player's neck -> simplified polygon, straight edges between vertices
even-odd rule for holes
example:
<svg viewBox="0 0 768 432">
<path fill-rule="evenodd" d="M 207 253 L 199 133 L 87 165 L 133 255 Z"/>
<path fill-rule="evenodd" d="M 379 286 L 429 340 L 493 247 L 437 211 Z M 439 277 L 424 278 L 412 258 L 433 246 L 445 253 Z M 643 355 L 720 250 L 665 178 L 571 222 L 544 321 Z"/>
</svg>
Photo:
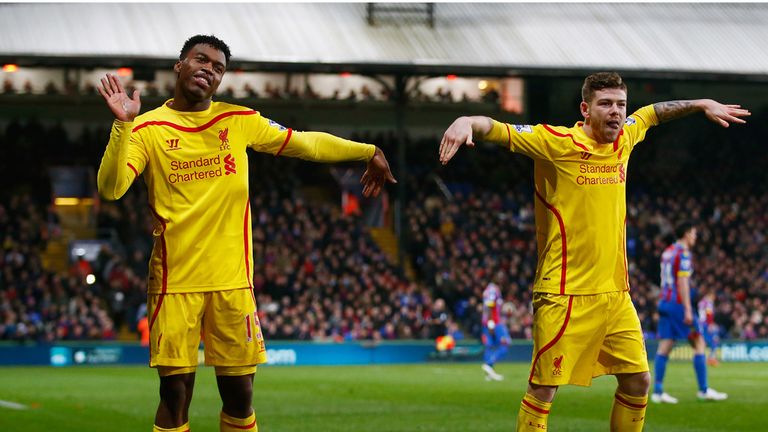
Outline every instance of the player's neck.
<svg viewBox="0 0 768 432">
<path fill-rule="evenodd" d="M 167 106 L 177 111 L 188 112 L 192 112 L 205 111 L 210 107 L 212 100 L 209 98 L 201 100 L 192 100 L 185 96 L 182 92 L 176 91 L 173 99 L 169 101 Z"/>
</svg>

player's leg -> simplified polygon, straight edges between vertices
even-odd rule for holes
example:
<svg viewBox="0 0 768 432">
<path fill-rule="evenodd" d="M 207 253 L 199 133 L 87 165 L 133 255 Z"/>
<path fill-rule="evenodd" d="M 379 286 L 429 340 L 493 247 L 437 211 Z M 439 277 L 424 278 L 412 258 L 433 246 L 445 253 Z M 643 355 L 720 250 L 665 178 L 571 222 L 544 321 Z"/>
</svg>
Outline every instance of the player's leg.
<svg viewBox="0 0 768 432">
<path fill-rule="evenodd" d="M 492 380 L 495 373 L 493 366 L 493 356 L 495 349 L 493 335 L 484 325 L 481 336 L 481 341 L 484 347 L 483 354 L 483 364 L 481 367 L 486 375 L 486 380 Z"/>
<path fill-rule="evenodd" d="M 220 414 L 220 432 L 240 432 L 247 431 L 254 432 L 258 430 L 255 413 L 252 407 L 253 391 L 253 378 L 256 371 L 256 365 L 266 362 L 266 352 L 256 310 L 255 300 L 251 289 L 239 289 L 209 293 L 210 299 L 203 324 L 205 329 L 205 348 L 206 364 L 215 366 L 219 392 L 222 400 L 222 410 Z"/>
<path fill-rule="evenodd" d="M 674 345 L 675 341 L 672 339 L 661 339 L 659 342 L 657 351 L 654 362 L 654 389 L 652 397 L 652 401 L 656 403 L 677 403 L 677 400 L 663 391 L 663 382 L 665 377 L 669 355 Z"/>
<path fill-rule="evenodd" d="M 486 380 L 501 381 L 505 378 L 494 370 L 495 363 L 506 353 L 506 347 L 502 347 L 502 341 L 505 334 L 503 326 L 499 325 L 492 331 L 484 327 L 482 338 L 484 345 L 484 363 L 481 367 L 486 374 Z"/>
<path fill-rule="evenodd" d="M 539 431 L 547 428 L 547 424 L 549 412 L 558 387 L 556 386 L 546 386 L 529 383 L 527 390 L 522 400 L 518 415 L 517 424 L 517 431 Z"/>
<path fill-rule="evenodd" d="M 195 373 L 198 360 L 198 349 L 200 341 L 201 318 L 204 305 L 204 295 L 197 293 L 180 294 L 148 295 L 148 310 L 150 318 L 150 366 L 157 368 L 160 379 L 160 400 L 156 413 L 154 425 L 154 431 L 189 431 L 189 419 L 188 414 L 194 388 Z"/>
<path fill-rule="evenodd" d="M 539 431 L 547 428 L 548 414 L 558 386 L 565 384 L 590 385 L 592 377 L 592 365 L 597 359 L 604 326 L 601 306 L 593 296 L 573 296 L 539 293 L 534 293 L 533 303 L 534 309 L 534 320 L 533 331 L 534 347 L 528 387 L 520 406 L 517 424 L 517 431 Z"/>
<path fill-rule="evenodd" d="M 156 414 L 154 424 L 154 430 L 159 431 L 179 431 L 183 432 L 189 430 L 189 422 L 188 413 L 194 387 L 195 373 L 183 373 L 161 376 L 164 372 L 160 366 L 160 402 Z M 168 372 L 172 372 L 174 368 L 167 368 Z"/>
<path fill-rule="evenodd" d="M 704 333 L 705 343 L 709 350 L 707 358 L 707 364 L 714 367 L 719 365 L 719 362 L 717 358 L 717 350 L 719 343 L 719 330 L 717 325 L 711 324 L 706 328 Z"/>
<path fill-rule="evenodd" d="M 650 384 L 650 374 L 641 326 L 637 313 L 627 292 L 615 292 L 604 294 L 608 299 L 608 306 L 606 310 L 606 333 L 594 372 L 595 377 L 605 373 L 617 376 L 617 387 L 614 397 L 610 420 L 610 430 L 626 432 L 642 431 L 644 423 Z"/>
<path fill-rule="evenodd" d="M 693 340 L 694 354 L 693 364 L 697 380 L 698 388 L 697 397 L 701 400 L 707 400 L 718 401 L 727 399 L 727 394 L 716 391 L 708 386 L 707 369 L 705 353 L 706 344 L 702 335 L 699 332 Z"/>
<path fill-rule="evenodd" d="M 681 339 L 686 338 L 690 328 L 684 322 L 684 313 L 682 305 L 665 302 L 661 302 L 658 309 L 659 315 L 658 329 L 657 333 L 660 340 L 656 355 L 654 361 L 654 390 L 650 400 L 655 403 L 669 403 L 674 404 L 678 402 L 676 398 L 663 391 L 663 382 L 665 377 L 669 356 L 675 343 L 675 339 Z"/>
<path fill-rule="evenodd" d="M 222 402 L 222 410 L 220 414 L 220 432 L 258 431 L 255 413 L 252 407 L 253 383 L 254 373 L 233 376 L 219 375 L 225 371 L 234 372 L 232 368 L 223 368 L 219 367 L 217 370 L 217 383 Z"/>
<path fill-rule="evenodd" d="M 618 384 L 614 399 L 611 416 L 611 431 L 621 432 L 628 431 L 642 431 L 644 423 L 651 377 L 649 372 L 639 372 L 641 373 L 623 374 L 616 374 Z"/>
</svg>

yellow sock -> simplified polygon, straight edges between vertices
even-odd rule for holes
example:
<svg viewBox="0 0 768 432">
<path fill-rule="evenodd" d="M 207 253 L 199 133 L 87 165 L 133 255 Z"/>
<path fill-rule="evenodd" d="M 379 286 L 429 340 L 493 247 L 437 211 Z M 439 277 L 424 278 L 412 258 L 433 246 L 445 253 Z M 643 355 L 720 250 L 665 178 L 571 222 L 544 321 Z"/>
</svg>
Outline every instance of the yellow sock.
<svg viewBox="0 0 768 432">
<path fill-rule="evenodd" d="M 258 432 L 258 425 L 257 427 L 255 412 L 246 418 L 240 418 L 232 417 L 222 412 L 220 414 L 220 432 Z"/>
<path fill-rule="evenodd" d="M 633 432 L 640 432 L 643 428 L 648 396 L 633 396 L 627 395 L 617 390 L 615 394 L 610 423 L 610 431 Z"/>
<path fill-rule="evenodd" d="M 156 425 L 153 425 L 153 429 L 152 432 L 189 432 L 190 430 L 189 422 L 188 422 L 183 425 L 175 428 L 162 428 Z"/>
<path fill-rule="evenodd" d="M 547 420 L 552 403 L 544 402 L 531 395 L 527 392 L 523 397 L 518 415 L 517 424 L 517 432 L 530 431 L 541 431 L 547 429 Z"/>
</svg>

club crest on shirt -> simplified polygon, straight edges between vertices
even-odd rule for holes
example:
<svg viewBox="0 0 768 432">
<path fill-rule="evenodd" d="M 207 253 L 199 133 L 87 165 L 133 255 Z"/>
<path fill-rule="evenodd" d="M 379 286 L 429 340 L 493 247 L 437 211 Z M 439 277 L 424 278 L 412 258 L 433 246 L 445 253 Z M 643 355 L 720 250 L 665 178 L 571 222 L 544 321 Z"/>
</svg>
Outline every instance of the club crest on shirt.
<svg viewBox="0 0 768 432">
<path fill-rule="evenodd" d="M 268 120 L 269 124 L 269 126 L 276 128 L 280 131 L 283 131 L 287 129 L 287 128 L 272 120 Z"/>
<path fill-rule="evenodd" d="M 559 357 L 555 357 L 553 363 L 553 375 L 559 376 L 562 375 L 562 363 L 564 355 L 560 355 Z"/>
<path fill-rule="evenodd" d="M 219 130 L 218 137 L 221 142 L 219 149 L 221 151 L 225 150 L 229 150 L 230 148 L 228 137 L 228 128 L 226 128 L 222 130 Z"/>
<path fill-rule="evenodd" d="M 533 132 L 532 127 L 531 125 L 513 125 L 513 127 L 517 132 L 518 133 L 531 133 Z"/>
<path fill-rule="evenodd" d="M 636 120 L 632 117 L 627 117 L 625 121 L 625 125 L 628 126 L 630 126 L 636 123 Z"/>
</svg>

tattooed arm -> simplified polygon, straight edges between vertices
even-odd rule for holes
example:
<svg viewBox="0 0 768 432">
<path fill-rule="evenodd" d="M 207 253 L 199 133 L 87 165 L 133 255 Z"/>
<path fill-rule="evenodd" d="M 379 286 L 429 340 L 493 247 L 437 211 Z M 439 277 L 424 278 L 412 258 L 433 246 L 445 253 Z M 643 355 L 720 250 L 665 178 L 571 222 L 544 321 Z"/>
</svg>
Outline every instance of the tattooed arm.
<svg viewBox="0 0 768 432">
<path fill-rule="evenodd" d="M 660 123 L 662 123 L 679 118 L 698 111 L 704 112 L 705 116 L 710 120 L 724 127 L 728 127 L 730 123 L 746 123 L 741 117 L 752 115 L 749 111 L 740 107 L 740 105 L 725 105 L 710 99 L 700 99 L 698 100 L 683 100 L 663 102 L 654 104 L 654 109 Z"/>
</svg>

